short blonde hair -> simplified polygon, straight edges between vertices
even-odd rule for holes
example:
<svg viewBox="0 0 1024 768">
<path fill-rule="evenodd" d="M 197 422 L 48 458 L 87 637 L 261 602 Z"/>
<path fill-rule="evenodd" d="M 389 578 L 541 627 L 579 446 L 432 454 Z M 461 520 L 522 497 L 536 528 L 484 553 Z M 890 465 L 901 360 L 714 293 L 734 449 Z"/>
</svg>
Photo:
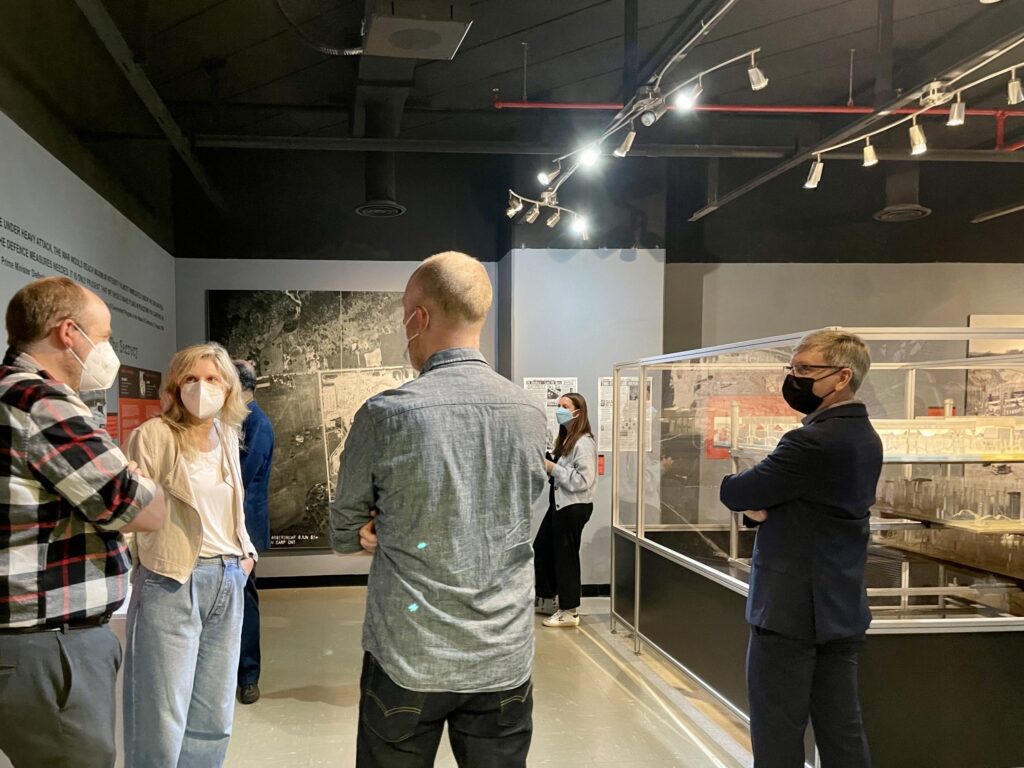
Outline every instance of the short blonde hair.
<svg viewBox="0 0 1024 768">
<path fill-rule="evenodd" d="M 69 317 L 81 325 L 81 316 L 88 307 L 88 295 L 85 288 L 69 278 L 56 276 L 39 279 L 24 286 L 12 298 L 6 310 L 6 327 L 8 335 L 8 345 L 19 352 L 47 336 L 54 326 Z"/>
<path fill-rule="evenodd" d="M 179 449 L 187 456 L 194 455 L 194 448 L 186 436 L 188 429 L 194 421 L 181 399 L 181 383 L 200 360 L 211 359 L 227 386 L 225 401 L 219 417 L 219 422 L 239 435 L 242 424 L 249 413 L 241 396 L 241 386 L 237 372 L 230 356 L 224 347 L 214 341 L 187 347 L 177 352 L 171 360 L 168 377 L 163 389 L 165 406 L 161 417 L 172 429 Z"/>
<path fill-rule="evenodd" d="M 867 347 L 861 338 L 856 335 L 840 329 L 825 329 L 807 334 L 798 344 L 795 353 L 814 350 L 819 351 L 827 364 L 841 368 L 850 368 L 852 372 L 851 389 L 855 392 L 860 388 L 871 366 L 870 354 Z"/>
<path fill-rule="evenodd" d="M 410 285 L 415 285 L 424 297 L 432 301 L 445 317 L 474 325 L 483 322 L 492 304 L 493 293 L 490 280 L 483 265 L 476 259 L 464 253 L 450 251 L 437 254 L 425 260 L 417 269 L 410 280 Z"/>
</svg>

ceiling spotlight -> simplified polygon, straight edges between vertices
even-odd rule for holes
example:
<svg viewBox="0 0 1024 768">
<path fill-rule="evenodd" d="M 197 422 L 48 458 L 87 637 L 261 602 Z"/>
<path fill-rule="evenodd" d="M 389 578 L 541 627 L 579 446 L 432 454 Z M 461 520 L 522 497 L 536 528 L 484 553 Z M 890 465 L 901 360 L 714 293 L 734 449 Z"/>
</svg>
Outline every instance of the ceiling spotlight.
<svg viewBox="0 0 1024 768">
<path fill-rule="evenodd" d="M 555 227 L 558 223 L 560 219 L 561 215 L 561 210 L 556 209 L 552 215 L 545 222 L 547 227 L 551 228 Z"/>
<path fill-rule="evenodd" d="M 874 147 L 870 142 L 870 138 L 867 137 L 865 146 L 863 150 L 863 167 L 871 167 L 877 165 L 879 161 Z"/>
<path fill-rule="evenodd" d="M 698 78 L 698 82 L 691 89 L 679 91 L 675 98 L 674 103 L 676 108 L 682 110 L 692 110 L 696 105 L 703 91 L 702 78 Z"/>
<path fill-rule="evenodd" d="M 532 224 L 536 222 L 539 217 L 540 213 L 540 209 L 539 205 L 535 204 L 530 209 L 524 217 L 524 219 L 527 223 Z"/>
<path fill-rule="evenodd" d="M 506 212 L 507 217 L 511 219 L 515 217 L 523 208 L 523 201 L 519 198 L 514 196 L 510 196 L 509 206 Z"/>
<path fill-rule="evenodd" d="M 580 215 L 576 215 L 573 220 L 572 227 L 573 231 L 582 235 L 586 233 L 588 229 L 588 222 L 585 216 Z"/>
<path fill-rule="evenodd" d="M 636 136 L 636 131 L 631 129 L 627 134 L 618 148 L 613 151 L 613 156 L 620 158 L 625 158 L 631 149 Z"/>
<path fill-rule="evenodd" d="M 824 164 L 818 155 L 811 167 L 810 171 L 804 185 L 804 189 L 816 189 L 822 177 Z"/>
<path fill-rule="evenodd" d="M 748 70 L 748 75 L 752 91 L 758 91 L 767 87 L 769 80 L 764 74 L 762 70 L 757 66 L 754 52 L 751 55 L 751 66 Z"/>
<path fill-rule="evenodd" d="M 640 115 L 640 120 L 643 126 L 650 127 L 654 125 L 667 111 L 667 107 L 663 100 L 659 100 Z"/>
<path fill-rule="evenodd" d="M 951 105 L 948 119 L 946 125 L 950 127 L 964 126 L 966 117 L 966 103 L 961 100 L 961 95 L 958 91 L 956 101 Z"/>
<path fill-rule="evenodd" d="M 597 146 L 591 145 L 583 149 L 579 155 L 579 161 L 581 166 L 586 167 L 591 167 L 595 165 L 600 158 L 601 155 L 600 150 Z"/>
<path fill-rule="evenodd" d="M 926 137 L 923 128 L 917 124 L 915 117 L 909 130 L 909 134 L 911 147 L 911 155 L 916 156 L 924 154 L 928 150 Z"/>
<path fill-rule="evenodd" d="M 1016 74 L 1016 68 L 1011 71 L 1011 78 L 1008 84 L 1008 105 L 1017 105 L 1024 102 L 1024 89 L 1020 78 Z"/>
<path fill-rule="evenodd" d="M 560 165 L 556 164 L 555 167 L 548 171 L 543 171 L 538 174 L 537 178 L 539 183 L 544 186 L 548 185 L 556 178 L 557 178 L 561 171 Z"/>
</svg>

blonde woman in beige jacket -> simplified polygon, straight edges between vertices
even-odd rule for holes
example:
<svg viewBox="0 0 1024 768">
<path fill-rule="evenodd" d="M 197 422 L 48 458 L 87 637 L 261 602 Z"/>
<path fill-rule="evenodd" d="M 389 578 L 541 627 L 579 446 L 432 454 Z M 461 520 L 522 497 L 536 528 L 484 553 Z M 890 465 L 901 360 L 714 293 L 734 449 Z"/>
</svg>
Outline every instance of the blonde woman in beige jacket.
<svg viewBox="0 0 1024 768">
<path fill-rule="evenodd" d="M 164 488 L 168 502 L 168 518 L 158 531 L 138 535 L 134 544 L 135 564 L 128 615 L 124 677 L 125 768 L 164 766 L 215 768 L 223 764 L 230 736 L 243 609 L 243 588 L 257 556 L 245 528 L 239 452 L 239 428 L 246 414 L 237 373 L 225 348 L 211 342 L 183 349 L 173 357 L 164 391 L 164 413 L 140 426 L 131 436 L 125 452 L 151 478 Z"/>
</svg>

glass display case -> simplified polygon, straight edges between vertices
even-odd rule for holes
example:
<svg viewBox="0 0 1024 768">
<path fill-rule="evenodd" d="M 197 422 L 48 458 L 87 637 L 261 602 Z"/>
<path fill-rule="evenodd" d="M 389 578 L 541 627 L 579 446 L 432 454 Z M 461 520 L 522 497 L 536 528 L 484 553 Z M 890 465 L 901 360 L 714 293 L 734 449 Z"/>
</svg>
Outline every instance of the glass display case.
<svg viewBox="0 0 1024 768">
<path fill-rule="evenodd" d="M 888 741 L 887 706 L 880 692 L 906 673 L 893 664 L 930 654 L 967 653 L 966 661 L 944 679 L 959 697 L 983 707 L 989 694 L 978 694 L 977 676 L 1024 683 L 1020 669 L 994 669 L 982 659 L 993 652 L 1019 655 L 1024 631 L 1024 358 L 1024 329 L 954 328 L 922 329 L 853 329 L 869 346 L 873 367 L 859 393 L 884 444 L 884 465 L 873 513 L 867 576 L 869 601 L 874 617 L 863 669 L 865 696 L 877 686 L 880 699 L 864 706 L 878 765 L 917 764 L 960 766 L 966 744 L 922 743 L 913 760 L 895 732 Z M 666 655 L 744 718 L 746 702 L 743 668 L 747 628 L 742 618 L 754 533 L 718 501 L 722 478 L 767 456 L 786 432 L 800 426 L 800 417 L 781 398 L 781 385 L 801 333 L 646 359 L 616 366 L 613 455 L 612 630 L 631 630 L 636 653 L 648 648 Z M 1024 738 L 999 736 L 990 765 L 1024 765 Z M 907 686 L 921 688 L 921 680 L 906 679 Z"/>
</svg>

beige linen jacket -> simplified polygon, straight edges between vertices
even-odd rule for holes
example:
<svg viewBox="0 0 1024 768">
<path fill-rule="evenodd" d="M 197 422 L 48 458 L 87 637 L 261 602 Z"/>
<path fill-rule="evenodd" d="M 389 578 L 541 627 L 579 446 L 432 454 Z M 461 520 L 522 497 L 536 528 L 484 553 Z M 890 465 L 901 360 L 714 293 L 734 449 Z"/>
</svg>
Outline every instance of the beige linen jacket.
<svg viewBox="0 0 1024 768">
<path fill-rule="evenodd" d="M 136 534 L 132 550 L 133 557 L 147 569 L 183 583 L 190 578 L 202 546 L 204 533 L 186 461 L 176 446 L 171 429 L 159 416 L 145 422 L 132 433 L 125 450 L 129 459 L 136 462 L 145 474 L 163 487 L 167 496 L 168 514 L 162 527 L 156 531 Z M 222 442 L 226 482 L 234 488 L 232 511 L 236 531 L 244 552 L 255 560 L 256 553 L 246 529 L 243 509 L 244 491 L 240 467 L 238 435 L 215 421 Z"/>
</svg>

